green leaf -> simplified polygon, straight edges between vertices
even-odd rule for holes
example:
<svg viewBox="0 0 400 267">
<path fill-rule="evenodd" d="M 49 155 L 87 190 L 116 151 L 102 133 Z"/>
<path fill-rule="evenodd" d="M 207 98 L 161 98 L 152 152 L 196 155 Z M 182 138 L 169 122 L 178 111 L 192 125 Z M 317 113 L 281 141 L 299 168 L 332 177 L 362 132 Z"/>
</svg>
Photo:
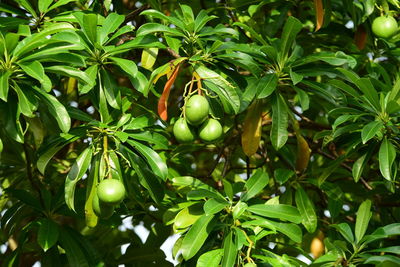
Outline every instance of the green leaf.
<svg viewBox="0 0 400 267">
<path fill-rule="evenodd" d="M 48 12 L 54 9 L 59 7 L 60 6 L 68 4 L 68 3 L 76 1 L 77 0 L 59 0 L 56 2 L 47 9 L 47 13 Z"/>
<path fill-rule="evenodd" d="M 15 2 L 17 2 L 19 4 L 34 17 L 38 17 L 38 16 L 34 9 L 28 0 L 15 0 Z"/>
<path fill-rule="evenodd" d="M 159 41 L 155 36 L 151 35 L 148 35 L 144 36 L 139 36 L 132 40 L 118 46 L 107 46 L 104 48 L 105 52 L 109 53 L 110 55 L 114 55 L 124 53 L 136 48 L 165 48 L 165 46 L 161 43 Z"/>
<path fill-rule="evenodd" d="M 9 85 L 9 79 L 12 73 L 13 72 L 7 71 L 1 71 L 0 74 L 0 99 L 6 102 L 8 97 Z"/>
<path fill-rule="evenodd" d="M 302 237 L 303 235 L 300 227 L 294 224 L 289 223 L 285 223 L 272 221 L 268 221 L 276 230 L 289 237 L 289 238 L 295 242 L 300 243 L 302 242 Z"/>
<path fill-rule="evenodd" d="M 292 170 L 288 169 L 286 169 L 279 168 L 274 170 L 274 176 L 276 181 L 278 181 L 278 183 L 282 185 L 283 184 L 291 178 L 296 173 Z"/>
<path fill-rule="evenodd" d="M 289 16 L 284 26 L 282 33 L 281 40 L 280 61 L 282 64 L 286 61 L 289 51 L 297 35 L 300 31 L 302 28 L 302 23 L 297 19 L 293 16 Z"/>
<path fill-rule="evenodd" d="M 185 29 L 185 25 L 184 22 L 173 16 L 168 16 L 159 11 L 152 9 L 148 10 L 146 10 L 141 13 L 141 15 L 146 15 L 153 18 L 156 18 L 167 21 L 168 22 L 175 25 L 179 28 L 181 29 Z M 201 13 L 200 11 L 199 15 Z"/>
<path fill-rule="evenodd" d="M 43 14 L 44 12 L 45 14 L 48 9 L 50 5 L 53 1 L 54 0 L 38 0 L 38 7 L 39 11 Z"/>
<path fill-rule="evenodd" d="M 24 90 L 23 90 L 15 83 L 13 87 L 17 94 L 19 103 L 18 105 L 21 112 L 23 114 L 28 117 L 33 117 L 33 112 L 37 109 L 38 105 L 38 101 L 36 97 L 33 94 L 31 90 L 25 87 L 24 86 Z"/>
<path fill-rule="evenodd" d="M 391 182 L 392 178 L 392 166 L 396 157 L 396 152 L 395 148 L 391 142 L 385 137 L 382 142 L 379 151 L 379 165 L 380 171 L 383 177 Z"/>
<path fill-rule="evenodd" d="M 118 91 L 117 84 L 111 74 L 104 69 L 100 69 L 100 74 L 102 82 L 102 86 L 107 103 L 112 107 L 116 109 L 120 109 L 121 107 L 121 97 L 119 92 Z"/>
<path fill-rule="evenodd" d="M 204 205 L 204 212 L 208 215 L 210 215 L 215 214 L 219 212 L 229 205 L 230 204 L 226 201 L 223 201 L 218 198 L 212 198 L 208 200 L 207 200 Z"/>
<path fill-rule="evenodd" d="M 341 224 L 333 225 L 331 226 L 338 230 L 343 237 L 350 243 L 353 244 L 354 242 L 354 236 L 352 231 L 350 227 L 347 223 L 339 223 Z"/>
<path fill-rule="evenodd" d="M 82 94 L 88 93 L 96 84 L 96 82 L 98 71 L 98 65 L 92 65 L 85 70 L 85 73 L 89 79 L 90 79 L 91 83 L 83 82 L 79 81 L 78 86 L 79 93 Z"/>
<path fill-rule="evenodd" d="M 94 84 L 94 81 L 84 72 L 72 67 L 67 66 L 55 65 L 57 66 L 53 66 L 47 67 L 45 69 L 46 71 L 56 73 L 62 75 L 75 78 L 79 80 L 88 84 Z"/>
<path fill-rule="evenodd" d="M 105 43 L 108 38 L 108 35 L 113 32 L 117 30 L 120 25 L 124 22 L 125 17 L 116 13 L 110 13 L 106 18 L 104 21 L 102 26 L 100 30 L 99 38 L 99 42 L 101 45 Z"/>
<path fill-rule="evenodd" d="M 225 237 L 223 243 L 223 255 L 221 267 L 230 267 L 235 265 L 235 263 L 237 255 L 237 248 L 233 239 L 234 238 L 233 233 L 233 231 L 229 231 L 229 232 Z"/>
<path fill-rule="evenodd" d="M 373 264 L 376 266 L 394 266 L 392 267 L 399 266 L 400 264 L 400 258 L 392 255 L 384 255 L 382 256 L 371 256 L 366 259 L 363 263 L 366 264 Z M 383 263 L 385 264 L 380 265 L 378 264 Z"/>
<path fill-rule="evenodd" d="M 295 197 L 296 204 L 302 218 L 302 223 L 308 232 L 311 233 L 315 232 L 317 225 L 317 216 L 315 212 L 314 206 L 312 202 L 309 198 L 307 194 L 302 187 L 300 187 L 296 190 Z"/>
<path fill-rule="evenodd" d="M 239 111 L 240 107 L 240 98 L 233 84 L 229 82 L 219 74 L 214 71 L 209 69 L 203 65 L 197 63 L 194 67 L 196 73 L 203 79 L 208 88 L 216 93 L 223 102 L 224 107 L 227 112 L 234 112 L 235 114 Z"/>
<path fill-rule="evenodd" d="M 193 257 L 200 249 L 203 245 L 208 236 L 212 230 L 214 224 L 213 221 L 214 215 L 208 215 L 204 214 L 197 220 L 189 230 L 185 236 L 182 242 L 181 248 L 182 254 L 184 259 L 187 260 Z"/>
<path fill-rule="evenodd" d="M 142 158 L 137 155 L 126 147 L 120 144 L 120 152 L 128 159 L 139 178 L 139 182 L 148 190 L 149 194 L 153 200 L 157 203 L 161 203 L 164 196 L 164 192 L 163 188 L 158 179 L 156 175 L 148 169 L 145 163 Z"/>
<path fill-rule="evenodd" d="M 269 73 L 259 80 L 256 91 L 257 91 L 257 98 L 265 98 L 272 94 L 275 90 L 278 84 L 278 78 L 276 74 L 274 73 Z"/>
<path fill-rule="evenodd" d="M 35 87 L 33 87 L 35 90 L 35 94 L 44 102 L 50 113 L 56 120 L 62 132 L 64 132 L 64 133 L 68 132 L 71 126 L 71 120 L 67 111 L 64 106 L 57 99 L 57 98 L 40 90 Z"/>
<path fill-rule="evenodd" d="M 363 144 L 364 144 L 371 139 L 380 131 L 384 128 L 382 121 L 378 120 L 380 121 L 374 121 L 369 123 L 363 127 L 361 134 Z"/>
<path fill-rule="evenodd" d="M 367 163 L 369 159 L 368 154 L 369 153 L 366 153 L 357 159 L 353 165 L 352 170 L 352 174 L 355 182 L 358 182 Z"/>
<path fill-rule="evenodd" d="M 62 31 L 68 30 L 72 30 L 74 29 L 72 25 L 68 23 L 63 22 L 61 23 L 57 23 L 51 24 L 45 28 L 41 31 L 25 38 L 21 41 L 18 44 L 15 48 L 13 52 L 14 56 L 21 58 L 26 53 L 31 53 L 34 49 L 52 42 L 51 39 L 46 38 L 46 36 Z"/>
<path fill-rule="evenodd" d="M 185 35 L 179 31 L 175 29 L 161 24 L 155 23 L 147 23 L 143 25 L 137 30 L 136 35 L 137 36 L 139 37 L 154 34 L 152 33 L 162 32 L 166 34 L 169 34 L 174 36 L 185 37 Z"/>
<path fill-rule="evenodd" d="M 93 152 L 92 147 L 88 147 L 79 155 L 68 174 L 66 178 L 65 185 L 65 201 L 67 205 L 71 210 L 75 211 L 74 202 L 75 188 L 77 183 L 87 171 L 89 167 L 91 160 Z"/>
<path fill-rule="evenodd" d="M 295 223 L 299 223 L 302 221 L 302 217 L 301 217 L 299 212 L 298 209 L 292 206 L 283 204 L 274 204 L 276 205 L 268 204 L 255 204 L 257 205 L 253 205 L 249 206 L 247 210 L 255 214 L 263 216 L 269 218 L 275 218 L 283 220 L 286 220 Z"/>
<path fill-rule="evenodd" d="M 134 61 L 121 58 L 111 57 L 109 57 L 111 60 L 115 62 L 117 66 L 118 66 L 125 72 L 129 75 L 133 77 L 135 77 L 138 71 L 138 69 Z"/>
<path fill-rule="evenodd" d="M 232 214 L 234 220 L 239 218 L 247 209 L 248 205 L 245 203 L 240 201 L 233 207 Z"/>
<path fill-rule="evenodd" d="M 208 22 L 212 20 L 218 18 L 215 16 L 209 16 L 205 10 L 203 8 L 198 14 L 195 19 L 194 24 L 194 32 L 199 32 L 206 24 Z"/>
<path fill-rule="evenodd" d="M 242 195 L 241 194 L 241 199 L 242 201 L 246 201 L 250 199 L 256 195 L 263 190 L 266 185 L 267 185 L 269 181 L 269 177 L 268 174 L 261 169 L 257 169 L 257 171 L 250 177 L 248 181 L 246 181 L 245 187 L 247 191 Z"/>
<path fill-rule="evenodd" d="M 56 244 L 57 241 L 59 236 L 59 229 L 57 224 L 51 220 L 46 218 L 42 220 L 39 228 L 37 240 L 38 240 L 38 244 L 41 246 L 44 251 L 46 251 Z"/>
<path fill-rule="evenodd" d="M 91 43 L 94 44 L 97 42 L 97 31 L 98 15 L 96 14 L 83 14 L 80 20 L 80 16 L 76 16 L 82 29 L 85 34 Z"/>
<path fill-rule="evenodd" d="M 127 142 L 146 158 L 146 160 L 155 174 L 162 178 L 165 181 L 168 175 L 168 168 L 166 164 L 156 152 L 150 148 L 136 141 L 132 140 L 128 140 Z"/>
<path fill-rule="evenodd" d="M 33 61 L 33 62 L 22 63 L 18 63 L 18 65 L 22 68 L 24 72 L 41 83 L 42 87 L 46 92 L 50 91 L 52 86 L 51 81 L 48 77 L 44 72 L 44 69 L 41 63 L 37 61 Z"/>
<path fill-rule="evenodd" d="M 272 99 L 272 126 L 270 136 L 273 147 L 277 150 L 284 146 L 288 138 L 288 130 L 287 132 L 288 124 L 288 110 L 285 102 L 280 94 L 279 94 Z"/>
<path fill-rule="evenodd" d="M 67 257 L 69 265 L 72 266 L 88 267 L 90 266 L 85 256 L 85 252 L 77 241 L 71 236 L 70 232 L 63 228 L 60 228 L 60 230 L 59 241 L 61 246 L 65 251 L 65 253 Z"/>
<path fill-rule="evenodd" d="M 355 232 L 356 242 L 359 244 L 365 233 L 367 229 L 372 213 L 370 210 L 371 208 L 371 200 L 365 200 L 360 206 L 357 212 L 356 222 L 355 227 Z"/>
<path fill-rule="evenodd" d="M 197 261 L 196 267 L 218 267 L 221 261 L 223 254 L 223 250 L 221 249 L 214 249 L 216 250 L 212 250 L 205 253 L 200 256 Z"/>
<path fill-rule="evenodd" d="M 2 100 L 1 102 L 0 100 L 0 108 L 2 108 L 3 116 L 8 119 L 4 122 L 5 126 L 4 128 L 9 136 L 14 140 L 20 143 L 24 143 L 24 131 L 21 124 L 19 120 L 21 113 L 18 107 L 18 104 L 15 97 L 9 97 L 8 102 L 9 103 L 3 104 Z"/>
</svg>

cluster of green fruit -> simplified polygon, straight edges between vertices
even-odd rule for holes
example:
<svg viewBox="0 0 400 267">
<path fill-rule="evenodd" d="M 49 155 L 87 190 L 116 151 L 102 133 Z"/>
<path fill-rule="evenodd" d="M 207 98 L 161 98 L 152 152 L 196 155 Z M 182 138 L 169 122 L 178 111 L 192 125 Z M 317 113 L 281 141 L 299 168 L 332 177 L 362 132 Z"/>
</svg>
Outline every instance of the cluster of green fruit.
<svg viewBox="0 0 400 267">
<path fill-rule="evenodd" d="M 192 126 L 200 126 L 198 130 L 198 137 L 205 142 L 213 142 L 217 140 L 222 136 L 223 130 L 221 125 L 218 120 L 212 118 L 208 118 L 209 112 L 209 104 L 207 100 L 204 96 L 200 95 L 194 95 L 187 101 L 184 107 L 184 118 L 179 118 L 175 123 L 173 129 L 173 133 L 177 141 L 181 143 L 185 143 L 194 142 L 196 134 Z"/>
<path fill-rule="evenodd" d="M 122 182 L 118 180 L 114 179 L 104 179 L 98 184 L 96 194 L 94 194 L 92 205 L 93 210 L 96 215 L 101 218 L 109 218 L 113 214 L 115 206 L 121 203 L 124 198 L 126 193 L 125 188 Z"/>
<path fill-rule="evenodd" d="M 375 18 L 372 24 L 372 30 L 375 35 L 382 38 L 388 38 L 392 36 L 396 33 L 398 29 L 398 25 L 396 20 L 392 17 L 392 16 L 388 15 L 386 16 L 382 16 Z"/>
</svg>

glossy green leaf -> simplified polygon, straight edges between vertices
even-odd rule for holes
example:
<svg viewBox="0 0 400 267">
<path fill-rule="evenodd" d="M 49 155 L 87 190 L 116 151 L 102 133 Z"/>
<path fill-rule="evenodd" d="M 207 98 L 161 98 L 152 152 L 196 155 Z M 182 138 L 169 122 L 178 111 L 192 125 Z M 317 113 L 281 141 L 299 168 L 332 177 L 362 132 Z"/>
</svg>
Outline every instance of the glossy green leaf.
<svg viewBox="0 0 400 267">
<path fill-rule="evenodd" d="M 57 224 L 53 221 L 49 219 L 43 219 L 41 222 L 38 233 L 38 238 L 37 236 L 38 243 L 42 248 L 45 252 L 46 251 L 56 244 L 59 234 L 59 228 Z"/>
<path fill-rule="evenodd" d="M 294 224 L 289 223 L 285 223 L 272 221 L 268 221 L 276 230 L 277 231 L 285 235 L 295 242 L 300 243 L 302 242 L 302 239 L 303 235 L 300 227 Z"/>
<path fill-rule="evenodd" d="M 293 16 L 289 16 L 283 28 L 281 39 L 280 61 L 281 63 L 285 62 L 288 55 L 290 49 L 297 35 L 300 31 L 302 28 L 302 23 L 297 19 Z"/>
<path fill-rule="evenodd" d="M 298 187 L 296 191 L 295 196 L 296 205 L 299 211 L 302 218 L 302 223 L 308 232 L 311 233 L 315 232 L 317 225 L 317 219 L 318 219 L 312 202 L 302 187 Z"/>
<path fill-rule="evenodd" d="M 246 201 L 252 198 L 264 189 L 264 187 L 268 184 L 269 180 L 269 178 L 268 174 L 261 169 L 259 169 L 248 179 L 250 180 L 246 181 L 245 187 L 247 191 L 242 195 L 241 194 L 241 199 L 242 201 Z"/>
<path fill-rule="evenodd" d="M 382 130 L 384 126 L 382 122 L 383 121 L 373 121 L 364 126 L 361 133 L 361 136 L 363 144 L 364 144 L 375 136 L 378 132 Z"/>
<path fill-rule="evenodd" d="M 46 74 L 45 75 L 44 69 L 41 63 L 37 61 L 32 61 L 34 62 L 20 63 L 19 62 L 19 66 L 23 69 L 24 72 L 35 79 L 39 81 L 42 87 L 46 92 L 50 91 L 52 86 L 51 81 Z"/>
<path fill-rule="evenodd" d="M 85 83 L 89 84 L 93 84 L 94 82 L 85 72 L 78 70 L 77 69 L 72 67 L 66 66 L 56 65 L 58 66 L 54 66 L 46 67 L 45 69 L 46 71 L 55 73 L 66 76 L 75 78 Z"/>
<path fill-rule="evenodd" d="M 392 180 L 392 166 L 396 157 L 396 151 L 392 143 L 385 137 L 382 142 L 379 151 L 379 165 L 380 171 L 383 177 L 388 180 Z"/>
<path fill-rule="evenodd" d="M 208 215 L 216 214 L 217 213 L 224 209 L 225 207 L 229 205 L 230 204 L 226 201 L 223 201 L 218 198 L 212 198 L 208 200 L 207 200 L 204 205 L 204 212 Z"/>
<path fill-rule="evenodd" d="M 71 126 L 71 120 L 67 111 L 64 106 L 57 99 L 57 98 L 51 95 L 46 93 L 41 90 L 34 87 L 35 91 L 35 93 L 46 105 L 50 113 L 56 120 L 62 132 L 66 133 L 67 132 L 68 132 Z"/>
<path fill-rule="evenodd" d="M 269 218 L 275 218 L 283 220 L 286 220 L 295 223 L 299 223 L 303 220 L 297 208 L 294 207 L 289 205 L 281 204 L 270 205 L 268 204 L 255 204 L 257 205 L 253 205 L 249 206 L 247 210 L 255 214 L 263 216 Z"/>
<path fill-rule="evenodd" d="M 213 250 L 206 252 L 200 256 L 198 260 L 197 259 L 196 267 L 218 267 L 221 261 L 223 254 L 223 250 L 221 249 L 217 249 Z"/>
<path fill-rule="evenodd" d="M 355 232 L 356 242 L 359 243 L 363 237 L 367 229 L 370 219 L 372 215 L 372 212 L 370 211 L 372 202 L 370 201 L 372 200 L 366 200 L 361 203 L 361 204 L 357 212 L 356 222 L 355 227 Z"/>
<path fill-rule="evenodd" d="M 65 250 L 69 265 L 71 266 L 75 266 L 88 267 L 90 266 L 87 259 L 85 255 L 85 252 L 77 241 L 71 236 L 70 232 L 65 229 L 61 228 L 59 238 L 60 246 Z"/>
<path fill-rule="evenodd" d="M 99 39 L 99 43 L 102 45 L 108 39 L 108 35 L 113 32 L 117 30 L 119 26 L 123 23 L 125 18 L 124 17 L 123 15 L 119 15 L 116 13 L 110 13 L 106 18 L 104 21 L 102 26 L 100 30 Z"/>
<path fill-rule="evenodd" d="M 167 178 L 168 174 L 168 168 L 166 164 L 156 152 L 150 148 L 136 141 L 132 140 L 128 140 L 127 142 L 146 158 L 146 160 L 150 166 L 154 173 L 164 180 Z"/>
<path fill-rule="evenodd" d="M 115 62 L 117 66 L 118 66 L 125 72 L 133 77 L 135 77 L 137 73 L 138 69 L 134 61 L 121 58 L 113 57 L 109 57 L 111 60 Z"/>
<path fill-rule="evenodd" d="M 288 138 L 288 130 L 287 132 L 288 124 L 288 109 L 284 100 L 281 95 L 277 95 L 277 96 L 273 98 L 272 105 L 272 126 L 270 134 L 271 141 L 274 148 L 278 150 L 283 146 L 284 146 Z"/>
<path fill-rule="evenodd" d="M 38 0 L 38 8 L 41 13 L 45 13 L 48 9 L 50 5 L 53 1 L 54 0 Z"/>
<path fill-rule="evenodd" d="M 270 74 L 266 74 L 263 78 L 262 77 L 259 81 L 256 89 L 257 93 L 257 98 L 265 98 L 271 95 L 275 90 L 278 84 L 278 78 L 276 74 L 274 73 L 268 73 Z"/>
<path fill-rule="evenodd" d="M 331 226 L 338 230 L 341 235 L 350 243 L 353 244 L 354 242 L 354 236 L 352 231 L 350 227 L 347 223 L 339 223 L 341 224 L 333 225 Z"/>
<path fill-rule="evenodd" d="M 0 99 L 6 102 L 8 97 L 9 85 L 9 79 L 12 73 L 13 72 L 7 71 L 1 71 L 0 74 Z"/>
<path fill-rule="evenodd" d="M 14 56 L 21 57 L 25 54 L 29 52 L 30 54 L 35 49 L 39 47 L 51 43 L 50 39 L 46 38 L 46 36 L 62 31 L 74 29 L 72 25 L 68 23 L 62 22 L 60 23 L 53 23 L 46 27 L 41 31 L 25 38 L 21 41 L 18 44 L 15 48 L 13 52 Z"/>
<path fill-rule="evenodd" d="M 185 35 L 179 31 L 175 29 L 161 24 L 155 23 L 147 23 L 143 25 L 136 31 L 137 36 L 144 36 L 149 35 L 153 33 L 162 32 L 166 34 L 169 34 L 173 36 L 177 36 L 184 37 Z"/>
<path fill-rule="evenodd" d="M 139 181 L 148 191 L 152 199 L 157 203 L 161 203 L 164 196 L 164 192 L 159 180 L 157 176 L 147 168 L 145 163 L 142 158 L 137 155 L 126 147 L 120 144 L 120 152 L 127 158 L 138 175 Z"/>
<path fill-rule="evenodd" d="M 89 167 L 92 157 L 93 151 L 91 147 L 88 147 L 80 154 L 71 168 L 66 178 L 65 183 L 65 201 L 67 205 L 71 210 L 75 211 L 74 200 L 75 192 L 75 188 L 77 183 L 87 171 Z"/>
<path fill-rule="evenodd" d="M 221 267 L 229 267 L 234 266 L 236 261 L 237 255 L 237 251 L 234 239 L 236 237 L 233 235 L 233 231 L 229 231 L 229 232 L 225 237 L 223 243 L 223 255 Z"/>
<path fill-rule="evenodd" d="M 181 249 L 183 258 L 187 260 L 191 258 L 196 255 L 196 254 L 200 249 L 203 245 L 208 236 L 212 230 L 213 226 L 213 221 L 214 215 L 207 215 L 205 214 L 199 218 L 193 225 L 189 230 L 185 236 L 182 242 Z"/>
</svg>

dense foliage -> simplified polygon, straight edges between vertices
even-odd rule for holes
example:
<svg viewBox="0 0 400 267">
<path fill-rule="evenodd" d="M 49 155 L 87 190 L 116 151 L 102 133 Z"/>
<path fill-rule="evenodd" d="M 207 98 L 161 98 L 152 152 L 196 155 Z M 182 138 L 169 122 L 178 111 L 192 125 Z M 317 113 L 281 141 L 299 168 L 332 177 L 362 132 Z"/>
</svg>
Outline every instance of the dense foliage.
<svg viewBox="0 0 400 267">
<path fill-rule="evenodd" d="M 0 2 L 0 228 L 0 265 L 5 266 L 30 266 L 38 261 L 44 266 L 144 266 L 148 265 L 173 266 L 160 247 L 172 234 L 180 234 L 171 252 L 179 266 L 336 266 L 376 265 L 383 266 L 400 266 L 400 214 L 398 166 L 400 120 L 400 39 L 396 19 L 400 4 L 397 0 L 328 1 L 228 0 L 223 1 L 125 0 L 5 0 Z M 149 234 L 144 242 L 128 224 L 148 228 Z"/>
</svg>

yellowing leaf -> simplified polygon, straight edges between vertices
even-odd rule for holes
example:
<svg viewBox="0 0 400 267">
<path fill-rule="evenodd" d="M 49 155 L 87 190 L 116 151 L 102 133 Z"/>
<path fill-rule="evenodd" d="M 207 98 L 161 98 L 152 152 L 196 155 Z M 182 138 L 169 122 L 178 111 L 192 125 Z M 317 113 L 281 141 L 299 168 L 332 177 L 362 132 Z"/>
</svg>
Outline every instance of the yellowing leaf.
<svg viewBox="0 0 400 267">
<path fill-rule="evenodd" d="M 311 151 L 307 142 L 301 135 L 299 132 L 296 132 L 297 144 L 297 151 L 296 166 L 296 170 L 300 172 L 301 172 L 307 168 L 309 162 L 310 156 Z"/>
<path fill-rule="evenodd" d="M 150 70 L 152 70 L 153 67 L 155 63 L 158 53 L 158 48 L 145 48 L 144 50 L 143 48 L 141 59 L 141 64 L 143 68 Z"/>
<path fill-rule="evenodd" d="M 315 31 L 317 31 L 322 27 L 324 18 L 324 11 L 323 4 L 322 0 L 314 0 L 315 11 L 316 17 L 316 26 Z"/>
<path fill-rule="evenodd" d="M 262 106 L 260 101 L 255 101 L 249 108 L 246 115 L 244 123 L 242 136 L 241 140 L 244 153 L 249 157 L 256 153 L 258 149 L 261 137 L 262 115 Z"/>
<path fill-rule="evenodd" d="M 73 94 L 76 88 L 77 83 L 77 79 L 72 77 L 69 77 L 68 81 L 66 85 L 67 89 L 67 95 Z"/>
</svg>

